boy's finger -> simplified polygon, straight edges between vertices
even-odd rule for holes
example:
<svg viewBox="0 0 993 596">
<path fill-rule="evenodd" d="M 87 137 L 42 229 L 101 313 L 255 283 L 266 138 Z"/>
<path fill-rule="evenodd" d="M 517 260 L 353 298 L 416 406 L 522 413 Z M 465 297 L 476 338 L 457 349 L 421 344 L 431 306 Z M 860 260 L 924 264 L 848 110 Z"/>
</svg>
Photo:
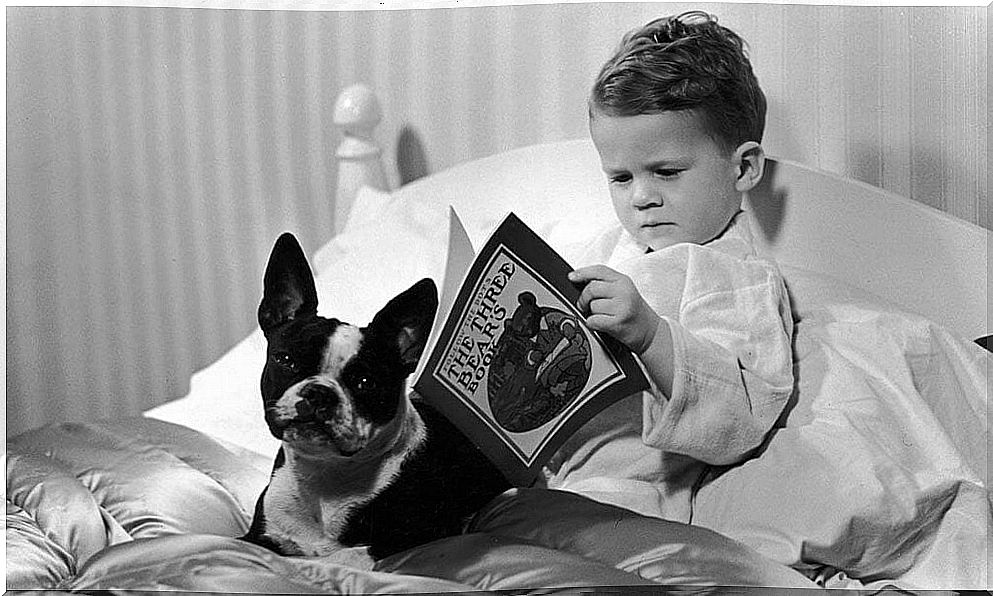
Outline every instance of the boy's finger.
<svg viewBox="0 0 993 596">
<path fill-rule="evenodd" d="M 568 275 L 569 280 L 574 283 L 579 283 L 588 282 L 594 280 L 601 280 L 608 281 L 616 278 L 618 274 L 612 269 L 604 265 L 590 265 L 592 266 L 582 267 L 571 272 Z"/>
<path fill-rule="evenodd" d="M 576 303 L 577 308 L 582 312 L 589 312 L 590 303 L 595 300 L 609 296 L 608 287 L 608 283 L 598 280 L 594 280 L 587 283 L 581 291 Z"/>
<path fill-rule="evenodd" d="M 581 294 L 586 294 L 593 298 L 610 296 L 614 295 L 610 282 L 598 279 L 593 279 L 584 286 Z"/>
<path fill-rule="evenodd" d="M 588 305 L 590 315 L 605 315 L 616 316 L 614 301 L 608 298 L 593 298 Z"/>
<path fill-rule="evenodd" d="M 586 318 L 586 324 L 591 330 L 599 332 L 605 332 L 611 327 L 612 319 L 611 315 L 601 314 L 592 314 Z"/>
<path fill-rule="evenodd" d="M 590 291 L 588 291 L 588 287 L 584 287 L 579 296 L 576 302 L 576 306 L 578 310 L 582 313 L 589 313 L 589 304 L 594 298 Z"/>
</svg>

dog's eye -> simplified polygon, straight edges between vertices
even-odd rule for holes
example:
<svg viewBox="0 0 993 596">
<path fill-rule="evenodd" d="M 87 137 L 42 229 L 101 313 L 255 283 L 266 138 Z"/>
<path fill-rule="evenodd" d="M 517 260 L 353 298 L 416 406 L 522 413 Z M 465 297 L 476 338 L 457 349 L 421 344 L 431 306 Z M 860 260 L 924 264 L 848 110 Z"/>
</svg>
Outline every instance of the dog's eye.
<svg viewBox="0 0 993 596">
<path fill-rule="evenodd" d="M 355 384 L 356 390 L 360 392 L 372 391 L 377 388 L 374 378 L 369 376 L 361 376 L 357 378 Z"/>
<path fill-rule="evenodd" d="M 273 355 L 273 360 L 277 365 L 286 369 L 292 372 L 296 372 L 298 369 L 298 365 L 291 355 L 286 352 L 280 352 Z"/>
</svg>

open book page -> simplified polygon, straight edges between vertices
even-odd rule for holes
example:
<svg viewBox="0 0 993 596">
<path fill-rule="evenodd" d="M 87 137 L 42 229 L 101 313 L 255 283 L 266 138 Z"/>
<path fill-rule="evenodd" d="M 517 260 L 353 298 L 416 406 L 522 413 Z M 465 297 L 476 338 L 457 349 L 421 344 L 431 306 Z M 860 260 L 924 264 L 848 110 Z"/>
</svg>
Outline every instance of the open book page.
<svg viewBox="0 0 993 596">
<path fill-rule="evenodd" d="M 430 353 L 437 341 L 438 336 L 442 330 L 441 322 L 446 321 L 460 286 L 475 256 L 471 241 L 462 223 L 454 209 L 449 206 L 449 232 L 446 262 L 443 282 L 440 289 L 439 302 L 435 318 L 435 322 L 429 334 L 424 352 L 425 356 L 420 359 L 414 373 L 414 379 L 420 379 L 428 359 L 426 355 Z"/>
<path fill-rule="evenodd" d="M 460 274 L 457 283 L 445 279 L 437 318 L 413 385 L 422 398 L 449 418 L 517 485 L 529 486 L 553 452 L 581 425 L 612 402 L 648 387 L 647 378 L 634 356 L 619 343 L 590 330 L 575 306 L 580 290 L 566 278 L 571 267 L 515 215 L 509 214 L 466 267 L 468 239 L 454 211 L 451 220 L 449 256 L 445 276 Z"/>
</svg>

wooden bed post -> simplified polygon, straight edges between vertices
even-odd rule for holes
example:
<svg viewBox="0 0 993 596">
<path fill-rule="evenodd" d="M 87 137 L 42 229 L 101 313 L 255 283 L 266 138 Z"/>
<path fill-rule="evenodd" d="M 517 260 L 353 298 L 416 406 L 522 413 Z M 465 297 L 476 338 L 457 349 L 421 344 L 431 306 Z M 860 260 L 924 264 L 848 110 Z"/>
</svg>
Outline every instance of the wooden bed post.
<svg viewBox="0 0 993 596">
<path fill-rule="evenodd" d="M 360 187 L 366 186 L 385 191 L 390 190 L 381 159 L 382 151 L 373 138 L 374 129 L 382 119 L 382 111 L 378 100 L 370 88 L 361 84 L 355 84 L 342 91 L 335 103 L 333 123 L 341 129 L 343 139 L 335 152 L 338 163 L 333 226 L 335 234 L 342 230 Z"/>
</svg>

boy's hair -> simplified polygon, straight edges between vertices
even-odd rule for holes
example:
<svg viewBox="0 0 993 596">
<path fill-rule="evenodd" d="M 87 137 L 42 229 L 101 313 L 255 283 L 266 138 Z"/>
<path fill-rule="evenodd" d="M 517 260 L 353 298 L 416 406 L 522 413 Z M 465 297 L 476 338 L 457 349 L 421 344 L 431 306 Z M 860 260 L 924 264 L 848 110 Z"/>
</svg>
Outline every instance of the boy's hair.
<svg viewBox="0 0 993 596">
<path fill-rule="evenodd" d="M 716 18 L 704 12 L 694 11 L 658 19 L 625 35 L 618 50 L 603 66 L 593 87 L 589 102 L 590 118 L 600 114 L 608 116 L 630 116 L 692 109 L 699 115 L 706 130 L 725 150 L 732 151 L 746 141 L 761 142 L 765 123 L 766 101 L 745 51 L 744 42 L 736 33 L 718 24 Z"/>
</svg>

